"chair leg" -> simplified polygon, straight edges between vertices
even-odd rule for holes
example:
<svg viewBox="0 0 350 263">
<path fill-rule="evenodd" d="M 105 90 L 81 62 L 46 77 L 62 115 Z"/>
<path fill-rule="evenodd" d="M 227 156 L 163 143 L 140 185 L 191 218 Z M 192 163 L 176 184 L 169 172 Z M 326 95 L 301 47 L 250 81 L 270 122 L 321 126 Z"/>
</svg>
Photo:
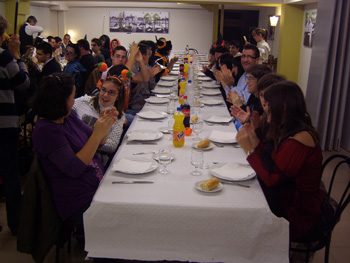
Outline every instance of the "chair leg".
<svg viewBox="0 0 350 263">
<path fill-rule="evenodd" d="M 55 263 L 59 263 L 60 252 L 60 248 L 59 245 L 56 245 L 56 258 Z"/>
<path fill-rule="evenodd" d="M 325 249 L 325 263 L 328 263 L 329 261 L 330 246 L 330 240 L 327 240 L 327 243 Z"/>
</svg>

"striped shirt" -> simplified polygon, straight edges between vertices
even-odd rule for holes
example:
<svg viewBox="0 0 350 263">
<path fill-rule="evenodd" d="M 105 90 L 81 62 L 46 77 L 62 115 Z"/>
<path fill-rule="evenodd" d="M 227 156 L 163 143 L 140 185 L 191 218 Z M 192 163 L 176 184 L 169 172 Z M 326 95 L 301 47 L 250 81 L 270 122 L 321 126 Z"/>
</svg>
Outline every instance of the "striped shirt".
<svg viewBox="0 0 350 263">
<path fill-rule="evenodd" d="M 14 90 L 23 90 L 28 89 L 30 85 L 30 81 L 27 69 L 23 61 L 19 59 L 16 61 L 8 50 L 6 50 L 0 47 L 0 129 L 9 128 L 20 128 L 20 122 L 16 110 L 14 96 Z"/>
</svg>

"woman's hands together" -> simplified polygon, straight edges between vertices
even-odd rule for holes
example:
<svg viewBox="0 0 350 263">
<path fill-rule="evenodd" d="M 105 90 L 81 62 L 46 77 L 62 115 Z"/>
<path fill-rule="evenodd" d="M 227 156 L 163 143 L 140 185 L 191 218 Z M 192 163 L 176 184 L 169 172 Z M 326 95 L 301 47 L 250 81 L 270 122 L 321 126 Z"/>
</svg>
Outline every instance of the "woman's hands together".
<svg viewBox="0 0 350 263">
<path fill-rule="evenodd" d="M 117 120 L 119 115 L 119 113 L 114 106 L 113 108 L 110 109 L 106 109 L 101 111 L 99 119 L 95 123 L 93 132 L 102 139 L 107 135 L 107 138 L 111 127 Z"/>
<path fill-rule="evenodd" d="M 258 146 L 260 142 L 256 135 L 253 125 L 251 123 L 248 123 L 244 124 L 237 134 L 236 139 L 237 137 L 237 141 L 247 154 L 251 151 L 252 151 Z"/>
</svg>

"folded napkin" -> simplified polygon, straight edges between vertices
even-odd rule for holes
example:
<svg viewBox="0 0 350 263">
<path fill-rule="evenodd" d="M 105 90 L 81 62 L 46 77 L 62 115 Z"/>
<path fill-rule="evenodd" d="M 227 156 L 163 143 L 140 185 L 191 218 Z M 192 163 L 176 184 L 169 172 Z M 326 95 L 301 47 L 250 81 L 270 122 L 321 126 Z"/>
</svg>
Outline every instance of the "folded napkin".
<svg viewBox="0 0 350 263">
<path fill-rule="evenodd" d="M 225 132 L 214 130 L 209 137 L 209 140 L 213 140 L 214 142 L 231 143 L 235 143 L 236 141 L 236 137 L 237 133 L 235 132 Z"/>
<path fill-rule="evenodd" d="M 134 131 L 128 134 L 128 141 L 137 140 L 156 140 L 158 138 L 158 134 L 156 132 L 152 133 L 143 132 L 139 131 Z"/>
<path fill-rule="evenodd" d="M 151 168 L 153 162 L 150 160 L 151 161 L 132 160 L 125 159 L 121 159 L 118 163 L 113 165 L 113 170 L 118 171 L 130 173 L 143 173 L 147 171 Z"/>
<path fill-rule="evenodd" d="M 209 122 L 222 123 L 226 123 L 231 121 L 232 119 L 232 117 L 218 116 L 212 116 L 209 118 L 205 120 Z"/>
<path fill-rule="evenodd" d="M 210 105 L 215 105 L 222 104 L 222 101 L 214 99 L 209 98 L 208 99 L 204 99 L 201 101 L 205 104 Z"/>
<path fill-rule="evenodd" d="M 217 174 L 220 178 L 230 180 L 243 180 L 251 175 L 255 173 L 255 172 L 252 168 L 248 166 L 235 163 L 228 163 L 219 168 L 212 169 L 211 171 L 215 174 Z"/>
<path fill-rule="evenodd" d="M 153 119 L 162 118 L 166 117 L 166 114 L 163 114 L 159 112 L 151 111 L 144 111 L 137 113 L 137 115 L 143 118 L 148 118 Z"/>
</svg>

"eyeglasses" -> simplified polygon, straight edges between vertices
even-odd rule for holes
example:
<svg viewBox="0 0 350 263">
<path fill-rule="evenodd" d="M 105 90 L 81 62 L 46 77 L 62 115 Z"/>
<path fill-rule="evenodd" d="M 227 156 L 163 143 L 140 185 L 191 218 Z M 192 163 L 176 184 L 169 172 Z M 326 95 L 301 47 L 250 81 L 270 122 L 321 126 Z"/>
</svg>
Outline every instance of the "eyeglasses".
<svg viewBox="0 0 350 263">
<path fill-rule="evenodd" d="M 74 55 L 74 52 L 70 51 L 65 51 L 65 54 L 70 55 Z"/>
<path fill-rule="evenodd" d="M 97 46 L 97 44 L 93 44 L 95 43 L 91 44 L 91 46 Z"/>
<path fill-rule="evenodd" d="M 247 82 L 248 81 L 253 81 L 257 79 L 254 77 L 246 77 Z"/>
<path fill-rule="evenodd" d="M 241 58 L 244 59 L 257 59 L 257 57 L 255 57 L 248 55 L 242 55 Z"/>
<path fill-rule="evenodd" d="M 106 88 L 102 87 L 101 90 L 102 93 L 108 93 L 108 95 L 112 96 L 116 96 L 120 93 L 119 92 L 111 90 L 107 90 Z"/>
</svg>

